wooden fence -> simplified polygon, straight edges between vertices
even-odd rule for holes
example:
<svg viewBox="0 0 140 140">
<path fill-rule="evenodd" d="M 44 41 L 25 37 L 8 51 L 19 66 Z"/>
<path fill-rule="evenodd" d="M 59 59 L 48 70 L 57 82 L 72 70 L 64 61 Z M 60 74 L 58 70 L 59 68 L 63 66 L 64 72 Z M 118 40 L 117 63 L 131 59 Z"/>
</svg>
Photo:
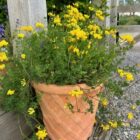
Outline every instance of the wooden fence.
<svg viewBox="0 0 140 140">
<path fill-rule="evenodd" d="M 131 13 L 136 12 L 140 12 L 140 4 L 137 4 L 133 5 L 124 5 L 126 6 L 122 5 L 119 5 L 117 11 L 118 9 L 118 13 L 122 13 L 133 12 Z"/>
<path fill-rule="evenodd" d="M 129 13 L 133 13 L 140 12 L 140 4 L 137 4 L 133 5 L 124 5 L 126 6 L 122 5 L 119 5 L 117 8 L 117 13 L 120 14 Z M 136 33 L 140 32 L 140 26 L 140 25 L 119 25 L 118 28 L 120 33 L 126 33 L 124 32 L 129 33 Z M 136 36 L 136 38 L 140 38 L 140 33 Z"/>
</svg>

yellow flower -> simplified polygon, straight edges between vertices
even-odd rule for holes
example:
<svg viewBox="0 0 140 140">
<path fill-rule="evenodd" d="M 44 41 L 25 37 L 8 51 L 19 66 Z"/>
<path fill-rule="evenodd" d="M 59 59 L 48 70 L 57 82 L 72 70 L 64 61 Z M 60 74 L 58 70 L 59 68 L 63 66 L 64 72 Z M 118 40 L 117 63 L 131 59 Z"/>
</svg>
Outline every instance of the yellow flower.
<svg viewBox="0 0 140 140">
<path fill-rule="evenodd" d="M 52 5 L 52 8 L 56 8 L 56 6 L 54 5 Z"/>
<path fill-rule="evenodd" d="M 84 50 L 80 53 L 83 55 L 87 55 L 88 53 L 89 52 Z"/>
<path fill-rule="evenodd" d="M 121 122 L 123 123 L 121 125 L 126 127 L 130 127 L 130 124 L 125 122 Z"/>
<path fill-rule="evenodd" d="M 73 4 L 75 7 L 79 7 L 79 2 L 78 4 L 77 2 Z"/>
<path fill-rule="evenodd" d="M 72 37 L 69 37 L 68 40 L 68 42 L 76 42 L 76 39 Z"/>
<path fill-rule="evenodd" d="M 29 115 L 33 115 L 35 112 L 34 108 L 30 107 L 27 112 L 28 112 Z"/>
<path fill-rule="evenodd" d="M 17 35 L 19 39 L 20 38 L 21 39 L 25 37 L 26 36 L 22 33 L 21 33 Z"/>
<path fill-rule="evenodd" d="M 125 76 L 125 72 L 121 69 L 116 70 L 118 71 L 118 74 L 121 75 L 119 76 L 123 78 Z"/>
<path fill-rule="evenodd" d="M 2 40 L 1 42 L 0 40 L 0 48 L 8 45 L 8 42 L 6 40 Z"/>
<path fill-rule="evenodd" d="M 125 76 L 125 72 L 121 72 L 120 74 L 119 72 L 120 77 L 124 78 L 123 77 Z"/>
<path fill-rule="evenodd" d="M 96 15 L 102 15 L 103 13 L 103 11 L 99 10 L 97 10 L 96 13 Z"/>
<path fill-rule="evenodd" d="M 45 129 L 41 130 L 40 128 L 37 133 L 36 131 L 36 135 L 38 139 L 39 140 L 45 140 L 45 139 L 47 135 L 47 133 Z"/>
<path fill-rule="evenodd" d="M 132 73 L 128 72 L 124 75 L 126 76 L 126 80 L 129 81 L 133 81 L 134 79 L 134 77 Z"/>
<path fill-rule="evenodd" d="M 91 45 L 89 43 L 87 47 L 89 50 L 91 47 Z"/>
<path fill-rule="evenodd" d="M 71 5 L 68 5 L 66 6 L 68 10 L 69 9 L 71 8 Z"/>
<path fill-rule="evenodd" d="M 59 15 L 58 15 L 54 17 L 54 22 L 53 20 L 54 24 L 61 26 L 62 25 L 61 22 L 61 17 L 60 19 Z"/>
<path fill-rule="evenodd" d="M 28 31 L 29 32 L 33 31 L 33 27 L 31 26 L 23 26 L 19 28 L 21 29 L 20 30 L 24 31 Z"/>
<path fill-rule="evenodd" d="M 92 32 L 93 30 L 93 33 L 96 33 L 98 31 L 99 32 L 101 30 L 99 26 L 95 24 L 94 25 L 90 24 L 89 26 L 88 24 L 88 30 L 89 28 Z"/>
<path fill-rule="evenodd" d="M 124 71 L 125 70 L 119 69 L 118 68 L 118 72 L 120 76 L 121 77 L 123 77 L 121 78 L 125 77 L 127 81 L 133 81 L 134 79 L 134 77 L 132 73 Z"/>
<path fill-rule="evenodd" d="M 99 10 L 97 10 L 95 15 L 101 20 L 103 21 L 105 18 L 103 15 L 103 11 Z"/>
<path fill-rule="evenodd" d="M 24 87 L 26 84 L 26 80 L 24 79 L 21 80 L 21 85 Z"/>
<path fill-rule="evenodd" d="M 132 105 L 131 108 L 133 110 L 135 110 L 137 106 L 136 105 Z"/>
<path fill-rule="evenodd" d="M 89 19 L 89 15 L 85 14 L 84 13 L 84 17 L 87 19 Z"/>
<path fill-rule="evenodd" d="M 40 22 L 37 22 L 35 26 L 38 28 L 44 28 L 44 24 Z"/>
<path fill-rule="evenodd" d="M 1 70 L 5 69 L 5 64 L 0 64 L 0 70 Z"/>
<path fill-rule="evenodd" d="M 93 37 L 96 39 L 100 39 L 98 40 L 102 39 L 102 35 L 100 34 L 95 33 L 94 35 L 93 33 Z"/>
<path fill-rule="evenodd" d="M 110 32 L 107 30 L 105 30 L 105 34 L 108 35 L 110 35 Z"/>
<path fill-rule="evenodd" d="M 51 17 L 54 17 L 56 15 L 54 14 L 51 12 L 50 12 L 47 14 Z"/>
<path fill-rule="evenodd" d="M 77 25 L 77 20 L 74 18 L 70 18 L 72 19 L 68 20 L 69 24 L 70 27 L 70 25 L 74 27 L 75 26 Z"/>
<path fill-rule="evenodd" d="M 93 7 L 89 7 L 87 8 L 91 11 L 94 11 L 94 8 Z"/>
<path fill-rule="evenodd" d="M 104 98 L 101 100 L 101 103 L 105 108 L 109 103 L 108 99 Z"/>
<path fill-rule="evenodd" d="M 21 58 L 24 59 L 26 59 L 26 54 L 21 54 Z"/>
<path fill-rule="evenodd" d="M 0 52 L 0 62 L 7 61 L 8 61 L 8 58 L 5 52 Z"/>
<path fill-rule="evenodd" d="M 117 128 L 118 126 L 118 125 L 117 121 L 109 121 L 110 126 L 113 128 Z"/>
<path fill-rule="evenodd" d="M 7 91 L 7 95 L 13 95 L 15 92 L 15 90 L 8 89 L 10 90 Z"/>
<path fill-rule="evenodd" d="M 80 52 L 78 48 L 75 47 L 73 50 L 74 53 L 78 56 L 80 56 Z"/>
<path fill-rule="evenodd" d="M 132 112 L 129 112 L 127 116 L 128 119 L 131 120 L 135 117 L 134 116 Z"/>
<path fill-rule="evenodd" d="M 110 128 L 109 124 L 102 124 L 101 126 L 104 131 L 108 131 Z"/>
<path fill-rule="evenodd" d="M 83 94 L 85 93 L 81 90 L 79 89 L 75 89 L 77 90 L 73 90 L 68 93 L 72 96 L 78 97 Z"/>
<path fill-rule="evenodd" d="M 134 39 L 132 35 L 128 34 L 126 34 L 119 37 L 121 38 L 121 39 L 128 42 L 129 43 L 134 43 Z"/>
<path fill-rule="evenodd" d="M 124 71 L 121 69 L 116 70 L 119 72 L 117 73 L 120 73 Z"/>
<path fill-rule="evenodd" d="M 87 38 L 87 33 L 82 30 L 79 28 L 76 29 L 72 30 L 71 29 L 70 33 L 72 36 L 76 36 L 77 40 L 86 40 Z"/>
<path fill-rule="evenodd" d="M 137 140 L 140 140 L 140 134 L 139 132 L 136 136 Z"/>
<path fill-rule="evenodd" d="M 65 13 L 64 18 L 69 18 L 70 17 L 67 13 L 66 15 Z"/>
<path fill-rule="evenodd" d="M 74 19 L 78 22 L 78 21 L 82 20 L 80 21 L 85 21 L 86 19 L 84 15 L 80 12 L 79 11 L 76 7 L 71 6 L 67 6 L 67 14 L 64 15 L 64 18 L 69 19 L 73 18 Z M 71 24 L 72 24 L 72 23 L 71 22 Z"/>
<path fill-rule="evenodd" d="M 100 15 L 98 15 L 98 18 L 102 21 L 104 21 L 105 17 Z"/>
</svg>

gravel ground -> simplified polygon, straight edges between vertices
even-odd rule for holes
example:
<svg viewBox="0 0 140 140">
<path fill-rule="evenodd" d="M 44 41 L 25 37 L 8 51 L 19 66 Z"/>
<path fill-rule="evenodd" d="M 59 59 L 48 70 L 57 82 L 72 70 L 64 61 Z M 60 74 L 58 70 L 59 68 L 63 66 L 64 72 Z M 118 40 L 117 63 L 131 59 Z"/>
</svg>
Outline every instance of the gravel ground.
<svg viewBox="0 0 140 140">
<path fill-rule="evenodd" d="M 136 110 L 134 111 L 130 108 L 133 104 L 134 105 L 137 100 L 140 100 L 140 74 L 137 74 L 135 77 L 135 83 L 133 84 L 125 90 L 124 94 L 119 101 L 116 97 L 113 101 L 114 105 L 118 108 L 118 116 L 124 116 L 124 121 L 128 121 L 126 117 L 128 112 L 134 112 L 134 116 L 135 118 L 132 122 L 131 120 L 130 126 L 117 129 L 118 130 L 113 130 L 113 132 L 111 136 L 110 140 L 136 140 L 136 134 L 139 132 L 140 132 L 140 106 L 137 106 Z M 134 47 L 133 49 L 128 52 L 126 56 L 126 60 L 124 61 L 124 65 L 127 65 L 140 64 L 140 42 L 138 42 Z M 139 130 L 137 129 L 134 128 L 139 127 Z M 140 65 L 138 69 L 140 70 Z"/>
</svg>

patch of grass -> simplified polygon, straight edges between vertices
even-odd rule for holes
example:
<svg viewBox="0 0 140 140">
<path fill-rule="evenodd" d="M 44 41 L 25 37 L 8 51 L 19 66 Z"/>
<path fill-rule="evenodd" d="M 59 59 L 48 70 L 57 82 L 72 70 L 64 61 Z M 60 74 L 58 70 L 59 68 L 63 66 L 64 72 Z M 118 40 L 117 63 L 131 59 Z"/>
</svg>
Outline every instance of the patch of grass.
<svg viewBox="0 0 140 140">
<path fill-rule="evenodd" d="M 128 15 L 124 16 L 120 16 L 119 19 L 119 25 L 140 25 L 140 16 L 135 16 L 137 15 L 133 16 L 129 16 Z"/>
</svg>

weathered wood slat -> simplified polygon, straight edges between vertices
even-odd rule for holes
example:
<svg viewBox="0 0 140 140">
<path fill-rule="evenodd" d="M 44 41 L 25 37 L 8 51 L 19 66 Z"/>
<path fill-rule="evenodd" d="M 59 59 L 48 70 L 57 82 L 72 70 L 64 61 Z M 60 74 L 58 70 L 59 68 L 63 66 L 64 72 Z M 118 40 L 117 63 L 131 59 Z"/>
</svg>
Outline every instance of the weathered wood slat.
<svg viewBox="0 0 140 140">
<path fill-rule="evenodd" d="M 123 6 L 123 5 L 118 6 L 118 12 L 120 13 L 133 12 L 140 12 L 140 4 L 137 4 L 133 5 L 127 5 Z"/>
<path fill-rule="evenodd" d="M 44 19 L 44 17 L 47 17 L 46 2 L 46 0 L 13 0 L 15 1 L 11 0 L 7 0 L 8 7 L 8 11 L 10 23 L 10 27 L 11 33 L 13 33 L 17 27 L 17 25 L 18 23 L 20 26 L 25 25 L 33 25 L 37 22 L 42 22 L 46 24 L 47 24 L 47 18 Z"/>
<path fill-rule="evenodd" d="M 119 25 L 118 28 L 120 32 L 131 32 L 129 33 L 134 32 L 140 32 L 140 25 Z"/>
<path fill-rule="evenodd" d="M 5 112 L 4 111 L 0 109 L 0 116 L 4 114 Z"/>
<path fill-rule="evenodd" d="M 23 140 L 19 126 L 21 127 L 22 131 L 22 132 L 28 136 L 30 133 L 31 135 L 31 131 L 30 129 L 25 122 L 25 119 L 21 116 L 20 115 L 18 120 L 18 115 L 15 113 L 7 112 L 9 113 L 5 113 L 2 115 L 1 113 L 0 120 L 0 140 Z M 2 110 L 1 112 L 3 112 Z"/>
</svg>

